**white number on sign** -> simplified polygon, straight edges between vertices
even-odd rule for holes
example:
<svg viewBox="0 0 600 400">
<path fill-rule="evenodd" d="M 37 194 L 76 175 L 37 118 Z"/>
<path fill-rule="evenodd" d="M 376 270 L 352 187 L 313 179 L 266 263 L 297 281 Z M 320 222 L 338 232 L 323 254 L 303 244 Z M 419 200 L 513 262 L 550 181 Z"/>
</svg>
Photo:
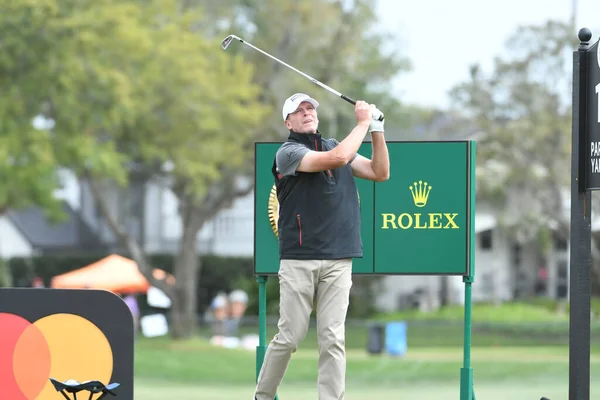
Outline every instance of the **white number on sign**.
<svg viewBox="0 0 600 400">
<path fill-rule="evenodd" d="M 600 82 L 599 84 L 595 86 L 595 90 L 598 95 L 598 113 L 597 115 L 598 123 L 600 123 Z"/>
</svg>

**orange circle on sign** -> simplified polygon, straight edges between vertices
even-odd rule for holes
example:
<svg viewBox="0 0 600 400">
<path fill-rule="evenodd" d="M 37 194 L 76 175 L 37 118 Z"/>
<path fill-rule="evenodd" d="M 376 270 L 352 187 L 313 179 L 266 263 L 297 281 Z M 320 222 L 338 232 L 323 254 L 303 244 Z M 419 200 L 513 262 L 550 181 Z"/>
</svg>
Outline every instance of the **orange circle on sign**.
<svg viewBox="0 0 600 400">
<path fill-rule="evenodd" d="M 27 399 L 36 399 L 45 386 L 48 377 L 50 373 L 51 363 L 51 359 L 49 347 L 45 337 L 38 327 L 34 324 L 30 324 L 23 332 L 16 343 L 13 353 L 13 371 L 16 383 Z M 30 361 L 35 359 L 35 363 Z"/>
</svg>

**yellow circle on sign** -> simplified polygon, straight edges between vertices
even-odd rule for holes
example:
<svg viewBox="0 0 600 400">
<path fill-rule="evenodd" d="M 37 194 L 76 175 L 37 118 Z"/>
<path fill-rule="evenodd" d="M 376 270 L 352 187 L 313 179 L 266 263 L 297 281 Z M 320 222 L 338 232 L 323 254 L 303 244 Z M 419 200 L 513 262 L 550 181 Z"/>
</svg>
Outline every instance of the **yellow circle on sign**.
<svg viewBox="0 0 600 400">
<path fill-rule="evenodd" d="M 95 324 L 80 316 L 72 314 L 54 314 L 38 320 L 34 323 L 44 335 L 50 351 L 50 377 L 62 382 L 72 379 L 81 382 L 97 380 L 104 384 L 108 384 L 113 372 L 113 355 L 109 342 L 103 333 Z M 49 379 L 44 388 L 36 400 L 53 400 L 57 399 L 57 393 Z"/>
<path fill-rule="evenodd" d="M 274 184 L 271 189 L 268 204 L 268 215 L 271 227 L 276 237 L 278 237 L 278 227 L 279 209 L 279 205 L 277 197 L 276 187 Z"/>
</svg>

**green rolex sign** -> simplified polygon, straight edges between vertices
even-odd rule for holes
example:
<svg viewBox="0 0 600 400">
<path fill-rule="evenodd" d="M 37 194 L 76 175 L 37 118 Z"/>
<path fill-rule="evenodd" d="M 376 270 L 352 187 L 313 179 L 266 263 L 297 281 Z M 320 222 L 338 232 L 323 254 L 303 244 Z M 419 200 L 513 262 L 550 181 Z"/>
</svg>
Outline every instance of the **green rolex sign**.
<svg viewBox="0 0 600 400">
<path fill-rule="evenodd" d="M 389 143 L 389 149 L 392 166 L 390 180 L 374 184 L 375 221 L 374 232 L 374 272 L 380 274 L 466 274 L 468 270 L 468 242 L 470 230 L 469 205 L 469 142 L 409 142 L 407 143 Z"/>
<path fill-rule="evenodd" d="M 440 141 L 434 142 L 388 142 L 390 161 L 390 180 L 378 183 L 356 178 L 361 210 L 361 235 L 363 243 L 363 258 L 353 259 L 353 274 L 380 275 L 461 275 L 465 284 L 464 351 L 464 362 L 460 372 L 460 400 L 474 400 L 473 373 L 470 362 L 472 298 L 472 285 L 474 278 L 475 149 L 474 141 Z M 267 349 L 266 328 L 266 284 L 268 275 L 276 275 L 279 267 L 277 225 L 279 208 L 271 170 L 276 152 L 282 143 L 255 143 L 255 272 L 259 286 L 259 343 L 257 347 L 256 370 L 257 377 Z M 361 146 L 359 153 L 370 158 L 372 151 L 370 142 Z"/>
<path fill-rule="evenodd" d="M 361 204 L 361 229 L 363 244 L 363 258 L 354 260 L 353 269 L 355 274 L 401 274 L 422 275 L 435 274 L 468 275 L 470 266 L 470 235 L 472 230 L 471 205 L 474 174 L 472 167 L 474 156 L 474 142 L 466 141 L 450 142 L 388 142 L 391 168 L 390 180 L 377 183 L 356 178 Z M 271 169 L 275 154 L 281 143 L 256 143 L 255 273 L 265 275 L 276 274 L 279 266 L 277 236 L 278 206 Z M 371 143 L 364 143 L 359 152 L 366 157 L 371 157 Z"/>
</svg>

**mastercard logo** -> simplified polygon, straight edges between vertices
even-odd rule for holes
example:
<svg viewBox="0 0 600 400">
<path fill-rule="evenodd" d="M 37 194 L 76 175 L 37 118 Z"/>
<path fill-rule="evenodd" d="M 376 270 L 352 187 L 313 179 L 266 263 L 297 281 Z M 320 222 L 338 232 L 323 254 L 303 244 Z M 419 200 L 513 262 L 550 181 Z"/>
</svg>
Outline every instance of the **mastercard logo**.
<svg viewBox="0 0 600 400">
<path fill-rule="evenodd" d="M 75 314 L 63 313 L 52 314 L 34 321 L 29 321 L 21 316 L 12 313 L 0 312 L 0 398 L 14 400 L 57 400 L 57 393 L 49 380 L 50 377 L 60 381 L 72 379 L 79 381 L 96 380 L 108 384 L 113 372 L 113 355 L 109 341 L 101 330 L 87 319 Z"/>
</svg>

